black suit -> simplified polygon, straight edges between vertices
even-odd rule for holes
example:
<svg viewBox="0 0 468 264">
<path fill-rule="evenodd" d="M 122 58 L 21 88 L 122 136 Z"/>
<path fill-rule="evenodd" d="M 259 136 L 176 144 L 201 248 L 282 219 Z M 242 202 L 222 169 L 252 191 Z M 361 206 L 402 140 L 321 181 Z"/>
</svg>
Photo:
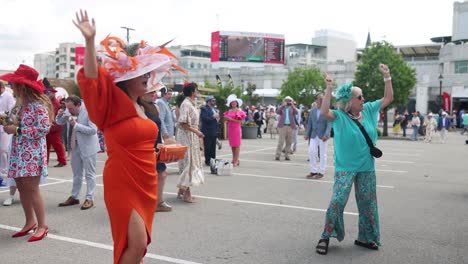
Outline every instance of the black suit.
<svg viewBox="0 0 468 264">
<path fill-rule="evenodd" d="M 201 122 L 201 131 L 204 135 L 204 144 L 205 164 L 210 165 L 210 158 L 216 159 L 216 141 L 218 134 L 218 122 L 213 116 L 214 114 L 212 108 L 207 105 L 201 108 L 200 118 Z"/>
<path fill-rule="evenodd" d="M 257 133 L 257 137 L 261 138 L 262 137 L 261 132 L 261 127 L 263 124 L 263 112 L 259 111 L 256 111 L 254 115 L 254 120 L 258 127 Z"/>
</svg>

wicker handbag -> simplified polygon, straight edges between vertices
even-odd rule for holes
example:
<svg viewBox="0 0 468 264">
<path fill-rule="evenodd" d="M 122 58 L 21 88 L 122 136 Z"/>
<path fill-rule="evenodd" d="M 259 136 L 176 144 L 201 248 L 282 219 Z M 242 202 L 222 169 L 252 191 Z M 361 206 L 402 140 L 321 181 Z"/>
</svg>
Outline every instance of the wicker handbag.
<svg viewBox="0 0 468 264">
<path fill-rule="evenodd" d="M 179 144 L 158 144 L 157 147 L 159 151 L 157 152 L 158 156 L 158 160 L 159 162 L 168 163 L 177 161 L 184 158 L 187 151 L 187 146 Z"/>
</svg>

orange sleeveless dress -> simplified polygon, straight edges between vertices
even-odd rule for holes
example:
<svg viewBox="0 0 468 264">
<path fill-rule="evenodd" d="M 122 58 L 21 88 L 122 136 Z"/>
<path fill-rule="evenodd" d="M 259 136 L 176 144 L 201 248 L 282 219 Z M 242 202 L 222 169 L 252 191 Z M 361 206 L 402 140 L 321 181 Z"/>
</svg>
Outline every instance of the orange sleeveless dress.
<svg viewBox="0 0 468 264">
<path fill-rule="evenodd" d="M 127 236 L 129 219 L 133 209 L 141 216 L 145 223 L 149 244 L 151 240 L 152 225 L 157 202 L 157 183 L 156 160 L 154 145 L 158 132 L 158 128 L 154 122 L 149 119 L 143 119 L 138 115 L 130 98 L 119 88 L 115 85 L 112 78 L 103 68 L 99 67 L 97 80 L 84 77 L 84 69 L 80 70 L 77 77 L 81 94 L 88 111 L 90 118 L 104 134 L 107 147 L 108 158 L 103 171 L 104 191 L 104 199 L 108 211 L 114 243 L 114 263 L 118 263 L 123 251 L 127 246 Z"/>
</svg>

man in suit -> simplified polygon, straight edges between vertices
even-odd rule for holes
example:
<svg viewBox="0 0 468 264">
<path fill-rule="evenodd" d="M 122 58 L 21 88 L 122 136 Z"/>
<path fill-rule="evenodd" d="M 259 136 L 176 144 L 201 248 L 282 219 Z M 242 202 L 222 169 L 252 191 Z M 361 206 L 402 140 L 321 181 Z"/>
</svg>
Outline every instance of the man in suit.
<svg viewBox="0 0 468 264">
<path fill-rule="evenodd" d="M 316 107 L 311 109 L 309 114 L 309 118 L 307 123 L 307 127 L 305 135 L 305 139 L 309 141 L 309 157 L 310 173 L 306 177 L 310 179 L 319 179 L 323 177 L 325 173 L 327 157 L 327 144 L 330 137 L 331 125 L 329 121 L 324 117 L 320 113 L 320 109 L 323 98 L 323 93 L 316 94 Z M 320 159 L 320 167 L 321 168 L 317 169 L 317 151 L 319 151 Z"/>
<path fill-rule="evenodd" d="M 261 129 L 262 124 L 263 126 L 263 110 L 262 108 L 258 109 L 251 107 L 255 109 L 254 112 L 253 118 L 258 127 L 257 132 L 257 138 L 262 138 Z"/>
<path fill-rule="evenodd" d="M 220 118 L 219 115 L 218 110 L 215 109 L 216 101 L 213 96 L 208 96 L 206 99 L 206 105 L 201 108 L 200 118 L 201 122 L 201 132 L 205 135 L 204 140 L 204 146 L 205 164 L 209 167 L 211 158 L 216 159 L 216 141 L 218 134 L 218 123 Z"/>
<path fill-rule="evenodd" d="M 156 105 L 160 108 L 159 117 L 161 120 L 161 129 L 160 127 L 162 138 L 165 140 L 170 138 L 174 138 L 175 134 L 175 121 L 171 109 L 169 105 L 169 101 L 171 100 L 173 94 L 171 89 L 164 86 L 161 90 L 161 98 L 157 100 Z"/>
<path fill-rule="evenodd" d="M 84 202 L 81 207 L 82 211 L 94 207 L 94 195 L 96 183 L 95 181 L 96 173 L 96 154 L 100 149 L 97 133 L 97 128 L 95 124 L 91 122 L 84 104 L 78 96 L 72 95 L 65 100 L 66 112 L 62 109 L 58 111 L 57 120 L 57 124 L 65 124 L 67 121 L 73 128 L 70 145 L 71 145 L 71 165 L 73 173 L 73 185 L 71 195 L 65 202 L 59 204 L 59 207 L 68 206 L 79 204 L 79 197 L 81 189 L 83 176 L 83 171 L 86 179 L 87 187 L 86 197 Z"/>
<path fill-rule="evenodd" d="M 286 96 L 283 101 L 283 104 L 277 108 L 276 112 L 279 116 L 278 124 L 279 138 L 277 147 L 275 155 L 275 160 L 280 161 L 280 156 L 284 145 L 285 160 L 289 161 L 290 160 L 289 156 L 291 152 L 291 147 L 293 139 L 293 132 L 297 125 L 294 117 L 298 114 L 298 110 L 294 107 L 293 103 L 294 99 L 289 96 Z"/>
<path fill-rule="evenodd" d="M 447 133 L 450 127 L 451 127 L 451 123 L 450 119 L 445 111 L 442 111 L 441 117 L 439 117 L 438 124 L 438 130 L 442 132 L 440 134 L 441 138 L 441 142 L 444 144 L 447 136 Z"/>
</svg>

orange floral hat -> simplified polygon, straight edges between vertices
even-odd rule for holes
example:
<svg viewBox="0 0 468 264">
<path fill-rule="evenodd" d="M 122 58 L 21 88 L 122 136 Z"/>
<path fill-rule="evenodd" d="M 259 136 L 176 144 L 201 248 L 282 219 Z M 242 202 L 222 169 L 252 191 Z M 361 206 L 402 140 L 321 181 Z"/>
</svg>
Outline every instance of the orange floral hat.
<svg viewBox="0 0 468 264">
<path fill-rule="evenodd" d="M 141 41 L 138 46 L 134 56 L 131 56 L 124 50 L 125 44 L 121 39 L 109 35 L 99 43 L 105 48 L 97 52 L 97 55 L 102 65 L 113 78 L 115 83 L 135 78 L 144 74 L 150 73 L 150 77 L 148 81 L 148 87 L 156 86 L 166 74 L 170 74 L 170 69 L 173 68 L 187 74 L 187 72 L 182 68 L 175 64 L 180 60 L 165 47 L 169 42 L 166 43 L 161 46 L 154 47 L 149 45 L 144 41 Z"/>
</svg>

